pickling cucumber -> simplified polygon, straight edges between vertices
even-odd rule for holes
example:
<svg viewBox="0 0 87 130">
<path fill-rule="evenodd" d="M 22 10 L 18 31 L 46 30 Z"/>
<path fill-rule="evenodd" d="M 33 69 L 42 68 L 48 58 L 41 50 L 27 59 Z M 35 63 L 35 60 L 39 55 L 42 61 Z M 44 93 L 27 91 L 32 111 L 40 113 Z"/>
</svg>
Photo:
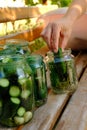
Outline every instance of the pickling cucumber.
<svg viewBox="0 0 87 130">
<path fill-rule="evenodd" d="M 6 118 L 8 119 L 1 119 L 0 122 L 2 125 L 8 127 L 6 126 L 11 127 L 15 127 L 17 125 L 13 122 L 15 121 L 11 118 Z"/>
<path fill-rule="evenodd" d="M 31 120 L 33 116 L 32 112 L 29 111 L 25 112 L 24 117 L 25 124 L 26 123 Z"/>
<path fill-rule="evenodd" d="M 26 78 L 22 78 L 18 79 L 18 82 L 21 86 L 23 90 L 26 89 L 30 89 L 31 91 L 33 84 L 31 75 L 28 79 Z"/>
<path fill-rule="evenodd" d="M 1 116 L 3 108 L 3 101 L 4 100 L 0 99 L 0 116 Z"/>
<path fill-rule="evenodd" d="M 20 125 L 24 124 L 24 117 L 15 116 L 14 119 L 14 121 L 16 125 Z"/>
<path fill-rule="evenodd" d="M 21 98 L 26 99 L 30 96 L 31 92 L 28 90 L 22 90 L 21 94 Z"/>
<path fill-rule="evenodd" d="M 0 78 L 0 86 L 3 87 L 8 87 L 9 85 L 9 80 L 5 78 Z"/>
<path fill-rule="evenodd" d="M 32 95 L 27 98 L 28 99 L 21 98 L 21 105 L 27 110 L 25 111 L 32 110 L 34 106 L 34 99 L 32 99 Z"/>
<path fill-rule="evenodd" d="M 6 57 L 6 56 L 2 59 L 2 63 L 8 63 L 12 61 L 12 58 L 9 56 Z"/>
<path fill-rule="evenodd" d="M 54 53 L 54 62 L 55 62 L 55 64 L 57 64 L 57 67 L 59 67 L 57 68 L 58 69 L 58 71 L 61 71 L 63 74 L 66 73 L 67 70 L 66 68 L 66 65 L 64 60 L 63 57 L 65 57 L 63 56 L 63 53 L 61 48 L 59 48 L 57 53 Z M 57 63 L 58 63 L 58 64 Z M 58 68 L 59 68 L 59 69 Z"/>
<path fill-rule="evenodd" d="M 9 85 L 9 80 L 5 78 L 0 78 L 0 94 L 3 98 L 7 96 L 5 95 L 8 95 Z"/>
<path fill-rule="evenodd" d="M 10 86 L 9 93 L 10 96 L 15 97 L 19 96 L 21 91 L 18 86 Z"/>
<path fill-rule="evenodd" d="M 26 111 L 24 107 L 23 108 L 22 106 L 18 108 L 17 113 L 18 116 L 23 116 Z"/>
<path fill-rule="evenodd" d="M 20 99 L 19 98 L 11 97 L 9 100 L 5 101 L 4 100 L 3 108 L 2 112 L 1 119 L 5 119 L 13 117 L 15 115 L 18 108 L 20 104 Z"/>
<path fill-rule="evenodd" d="M 10 99 L 13 104 L 20 104 L 20 99 L 15 97 L 11 97 Z"/>
</svg>

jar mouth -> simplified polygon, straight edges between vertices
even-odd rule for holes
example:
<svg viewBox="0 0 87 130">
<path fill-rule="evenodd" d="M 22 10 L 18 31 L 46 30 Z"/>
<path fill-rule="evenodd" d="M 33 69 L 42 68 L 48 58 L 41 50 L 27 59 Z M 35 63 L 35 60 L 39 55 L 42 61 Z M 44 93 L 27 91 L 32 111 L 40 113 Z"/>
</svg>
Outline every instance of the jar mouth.
<svg viewBox="0 0 87 130">
<path fill-rule="evenodd" d="M 6 40 L 5 47 L 6 48 L 10 46 L 16 46 L 14 45 L 19 46 L 28 46 L 29 44 L 29 42 L 25 40 L 21 39 L 8 39 L 10 40 Z"/>
</svg>

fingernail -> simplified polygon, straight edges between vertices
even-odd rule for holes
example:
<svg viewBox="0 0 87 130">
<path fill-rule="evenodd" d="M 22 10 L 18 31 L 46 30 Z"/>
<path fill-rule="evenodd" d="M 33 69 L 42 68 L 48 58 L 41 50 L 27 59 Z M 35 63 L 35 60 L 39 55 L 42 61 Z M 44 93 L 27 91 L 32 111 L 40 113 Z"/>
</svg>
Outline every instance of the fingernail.
<svg viewBox="0 0 87 130">
<path fill-rule="evenodd" d="M 54 49 L 54 51 L 56 54 L 58 50 L 56 49 Z"/>
</svg>

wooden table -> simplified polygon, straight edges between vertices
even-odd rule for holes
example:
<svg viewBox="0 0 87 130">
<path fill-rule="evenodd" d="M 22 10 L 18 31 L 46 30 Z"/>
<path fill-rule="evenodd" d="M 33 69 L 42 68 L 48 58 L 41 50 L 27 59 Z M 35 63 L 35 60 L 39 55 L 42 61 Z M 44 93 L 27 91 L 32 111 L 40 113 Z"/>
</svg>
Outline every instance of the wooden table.
<svg viewBox="0 0 87 130">
<path fill-rule="evenodd" d="M 85 52 L 80 52 L 75 58 L 75 59 L 77 74 L 79 82 L 78 87 L 74 94 L 72 96 L 68 94 L 56 94 L 58 95 L 53 94 L 51 90 L 50 91 L 48 95 L 48 99 L 46 104 L 42 106 L 35 110 L 34 116 L 32 120 L 32 121 L 23 126 L 21 126 L 17 128 L 2 128 L 1 126 L 0 130 L 87 130 L 87 53 Z"/>
</svg>

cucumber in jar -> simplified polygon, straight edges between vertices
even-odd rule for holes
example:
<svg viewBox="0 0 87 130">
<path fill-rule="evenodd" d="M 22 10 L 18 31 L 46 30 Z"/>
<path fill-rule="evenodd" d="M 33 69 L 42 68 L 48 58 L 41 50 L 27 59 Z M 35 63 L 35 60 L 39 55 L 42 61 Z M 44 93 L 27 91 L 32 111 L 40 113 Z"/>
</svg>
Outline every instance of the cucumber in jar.
<svg viewBox="0 0 87 130">
<path fill-rule="evenodd" d="M 11 97 L 11 98 L 7 100 L 5 98 L 5 101 L 3 103 L 3 109 L 1 117 L 1 119 L 5 119 L 13 117 L 15 115 L 18 108 L 20 104 L 20 99 L 19 98 Z"/>
<path fill-rule="evenodd" d="M 9 88 L 9 84 L 10 84 L 8 79 L 6 78 L 0 78 L 0 95 L 4 96 L 3 97 L 7 95 L 8 93 Z"/>
</svg>

